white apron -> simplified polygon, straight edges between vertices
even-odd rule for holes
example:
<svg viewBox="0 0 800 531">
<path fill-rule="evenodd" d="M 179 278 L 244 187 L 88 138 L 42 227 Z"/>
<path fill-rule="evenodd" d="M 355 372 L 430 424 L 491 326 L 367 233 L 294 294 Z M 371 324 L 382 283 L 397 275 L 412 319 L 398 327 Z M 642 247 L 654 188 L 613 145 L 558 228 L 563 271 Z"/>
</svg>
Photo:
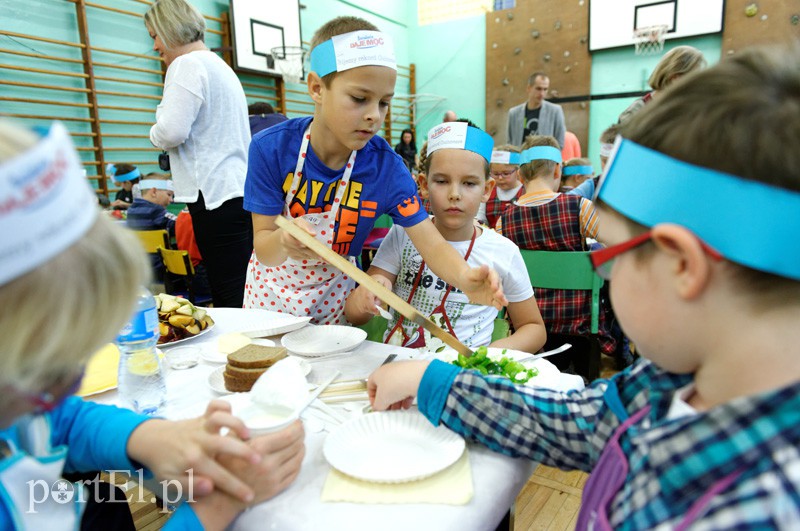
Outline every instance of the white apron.
<svg viewBox="0 0 800 531">
<path fill-rule="evenodd" d="M 67 454 L 67 446 L 50 447 L 50 433 L 49 420 L 39 414 L 18 423 L 19 437 L 19 448 L 11 441 L 3 441 L 3 450 L 6 455 L 0 462 L 0 496 L 9 511 L 14 527 L 21 530 L 79 530 L 82 511 L 86 504 L 75 502 L 85 499 L 81 486 L 73 484 L 61 478 Z"/>
<path fill-rule="evenodd" d="M 249 262 L 244 298 L 244 308 L 258 308 L 311 317 L 311 323 L 325 325 L 346 324 L 344 316 L 344 301 L 355 286 L 354 281 L 336 268 L 321 260 L 296 260 L 289 258 L 279 266 L 267 267 L 259 263 L 254 251 Z M 317 240 L 330 247 L 333 243 L 335 219 L 355 163 L 356 151 L 353 151 L 345 168 L 330 210 L 322 213 L 307 214 L 301 217 L 315 228 Z M 291 187 L 285 199 L 284 215 L 289 215 L 289 206 L 298 190 L 310 138 L 310 124 L 303 136 Z M 355 258 L 349 257 L 350 261 L 355 264 Z"/>
</svg>

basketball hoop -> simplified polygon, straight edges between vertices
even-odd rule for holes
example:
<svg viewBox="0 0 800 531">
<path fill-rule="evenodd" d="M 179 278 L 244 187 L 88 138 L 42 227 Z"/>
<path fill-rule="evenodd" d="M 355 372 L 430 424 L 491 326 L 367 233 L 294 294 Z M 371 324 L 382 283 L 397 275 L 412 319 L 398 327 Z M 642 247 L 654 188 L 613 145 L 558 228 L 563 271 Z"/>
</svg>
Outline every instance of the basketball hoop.
<svg viewBox="0 0 800 531">
<path fill-rule="evenodd" d="M 634 30 L 632 38 L 634 42 L 636 55 L 649 55 L 658 53 L 663 51 L 665 36 L 668 30 L 668 25 L 655 25 L 636 29 Z"/>
<path fill-rule="evenodd" d="M 307 52 L 302 46 L 282 46 L 271 49 L 271 54 L 274 60 L 276 69 L 281 73 L 285 82 L 292 83 L 298 83 L 301 81 L 304 71 L 303 65 Z"/>
</svg>

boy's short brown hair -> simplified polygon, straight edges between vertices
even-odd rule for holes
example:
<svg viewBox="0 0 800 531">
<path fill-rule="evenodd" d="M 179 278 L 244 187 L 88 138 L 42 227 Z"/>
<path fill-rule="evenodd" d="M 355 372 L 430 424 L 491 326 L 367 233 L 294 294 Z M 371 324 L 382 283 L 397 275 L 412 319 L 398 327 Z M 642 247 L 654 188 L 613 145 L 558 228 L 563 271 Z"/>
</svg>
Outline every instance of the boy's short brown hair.
<svg viewBox="0 0 800 531">
<path fill-rule="evenodd" d="M 336 36 L 361 30 L 380 31 L 379 28 L 370 22 L 358 17 L 352 16 L 340 16 L 329 21 L 319 27 L 312 37 L 310 47 L 310 53 L 320 44 Z M 327 88 L 336 76 L 337 72 L 334 71 L 321 78 Z"/>
<path fill-rule="evenodd" d="M 600 138 L 600 143 L 605 144 L 613 144 L 615 141 L 617 135 L 619 134 L 620 126 L 619 124 L 612 124 L 601 133 Z"/>
<path fill-rule="evenodd" d="M 587 158 L 575 157 L 577 158 L 572 158 L 566 161 L 563 166 L 565 167 L 572 166 L 592 166 L 591 161 Z"/>
<path fill-rule="evenodd" d="M 515 145 L 511 144 L 503 144 L 494 147 L 494 151 L 504 151 L 514 153 L 520 153 L 521 151 L 519 147 Z"/>
<path fill-rule="evenodd" d="M 550 160 L 536 160 L 520 165 L 520 172 L 525 182 L 529 181 L 540 176 L 552 174 L 560 164 Z M 521 147 L 521 152 L 532 147 L 543 146 L 554 147 L 560 151 L 561 148 L 558 142 L 553 136 L 547 135 L 530 135 L 525 138 Z"/>
<path fill-rule="evenodd" d="M 620 134 L 627 139 L 682 161 L 790 190 L 800 191 L 800 152 L 796 148 L 800 143 L 800 45 L 774 48 L 757 47 L 744 50 L 712 67 L 676 83 L 650 104 L 645 112 L 638 113 L 620 127 Z M 800 289 L 800 283 L 735 265 L 731 265 L 741 270 L 737 275 L 748 290 L 763 291 L 767 288 L 777 294 L 791 284 L 793 289 Z M 770 215 L 765 213 L 743 213 L 741 215 Z M 701 191 L 704 183 L 697 183 Z M 710 195 L 715 190 L 704 190 Z"/>
</svg>

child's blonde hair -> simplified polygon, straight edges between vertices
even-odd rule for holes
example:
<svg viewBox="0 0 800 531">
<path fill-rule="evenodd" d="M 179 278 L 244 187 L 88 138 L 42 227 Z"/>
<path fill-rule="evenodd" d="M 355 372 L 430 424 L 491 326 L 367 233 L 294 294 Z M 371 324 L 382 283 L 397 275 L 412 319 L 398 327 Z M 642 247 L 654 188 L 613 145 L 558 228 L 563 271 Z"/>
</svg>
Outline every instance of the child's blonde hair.
<svg viewBox="0 0 800 531">
<path fill-rule="evenodd" d="M 0 384 L 11 384 L 20 389 L 38 391 L 42 383 L 75 373 L 91 354 L 104 344 L 112 340 L 131 315 L 138 290 L 148 277 L 149 267 L 147 259 L 134 235 L 101 214 L 91 229 L 73 245 L 34 270 L 0 287 L 0 354 Z M 0 120 L 0 163 L 31 148 L 39 138 L 22 128 Z"/>
<path fill-rule="evenodd" d="M 553 161 L 540 159 L 529 162 L 520 166 L 520 173 L 526 183 L 540 176 L 552 175 L 559 164 Z M 529 135 L 524 141 L 521 147 L 521 152 L 531 147 L 544 146 L 554 147 L 560 151 L 561 148 L 558 142 L 554 137 L 547 135 Z"/>
<path fill-rule="evenodd" d="M 672 87 L 649 105 L 646 111 L 638 113 L 620 127 L 620 134 L 631 141 L 689 163 L 795 191 L 800 191 L 800 153 L 796 148 L 800 143 L 800 44 L 785 48 L 753 48 L 742 51 L 711 68 L 700 72 Z M 795 298 L 800 295 L 800 283 L 733 264 L 743 288 L 753 292 L 773 292 L 777 301 L 791 299 L 784 290 L 792 289 Z M 788 215 L 788 213 L 741 212 L 741 215 Z M 633 233 L 640 233 L 647 229 L 629 221 Z"/>
<path fill-rule="evenodd" d="M 563 165 L 564 167 L 573 166 L 591 166 L 591 162 L 588 158 L 576 157 L 567 160 Z"/>
<path fill-rule="evenodd" d="M 324 24 L 316 31 L 312 37 L 310 47 L 310 53 L 320 44 L 336 36 L 362 30 L 379 31 L 378 27 L 371 23 L 358 17 L 352 16 L 342 16 L 333 19 Z M 323 83 L 327 88 L 338 73 L 334 71 L 321 78 Z"/>
</svg>

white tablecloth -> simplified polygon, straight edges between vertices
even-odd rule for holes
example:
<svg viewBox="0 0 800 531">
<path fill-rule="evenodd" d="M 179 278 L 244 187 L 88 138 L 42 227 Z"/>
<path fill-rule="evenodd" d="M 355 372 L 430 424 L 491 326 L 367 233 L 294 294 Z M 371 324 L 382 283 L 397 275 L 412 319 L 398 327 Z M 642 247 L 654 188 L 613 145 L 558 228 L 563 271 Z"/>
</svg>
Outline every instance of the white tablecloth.
<svg viewBox="0 0 800 531">
<path fill-rule="evenodd" d="M 491 451 L 477 444 L 469 444 L 469 455 L 474 485 L 474 497 L 469 504 L 462 506 L 425 504 L 403 505 L 370 505 L 347 503 L 321 503 L 320 494 L 330 467 L 323 456 L 322 448 L 327 432 L 306 432 L 306 454 L 301 471 L 295 482 L 285 491 L 271 500 L 250 509 L 238 518 L 233 528 L 239 530 L 313 530 L 317 529 L 351 531 L 358 530 L 493 530 L 514 501 L 517 494 L 532 473 L 535 463 L 522 459 L 513 459 Z M 201 361 L 195 368 L 181 371 L 166 369 L 167 403 L 163 415 L 173 420 L 202 415 L 209 400 L 219 396 L 207 385 L 208 375 L 218 367 Z M 366 341 L 349 356 L 313 362 L 308 381 L 319 382 L 335 368 L 342 372 L 342 379 L 366 378 L 390 353 L 398 353 L 398 361 L 417 355 L 417 351 Z M 214 329 L 188 343 L 215 350 L 218 338 L 224 333 L 257 328 L 271 312 L 259 310 L 211 309 L 210 313 L 216 322 Z M 579 377 L 564 374 L 556 387 L 568 389 L 583 385 Z M 93 397 L 96 402 L 113 404 L 117 403 L 116 391 Z"/>
</svg>

